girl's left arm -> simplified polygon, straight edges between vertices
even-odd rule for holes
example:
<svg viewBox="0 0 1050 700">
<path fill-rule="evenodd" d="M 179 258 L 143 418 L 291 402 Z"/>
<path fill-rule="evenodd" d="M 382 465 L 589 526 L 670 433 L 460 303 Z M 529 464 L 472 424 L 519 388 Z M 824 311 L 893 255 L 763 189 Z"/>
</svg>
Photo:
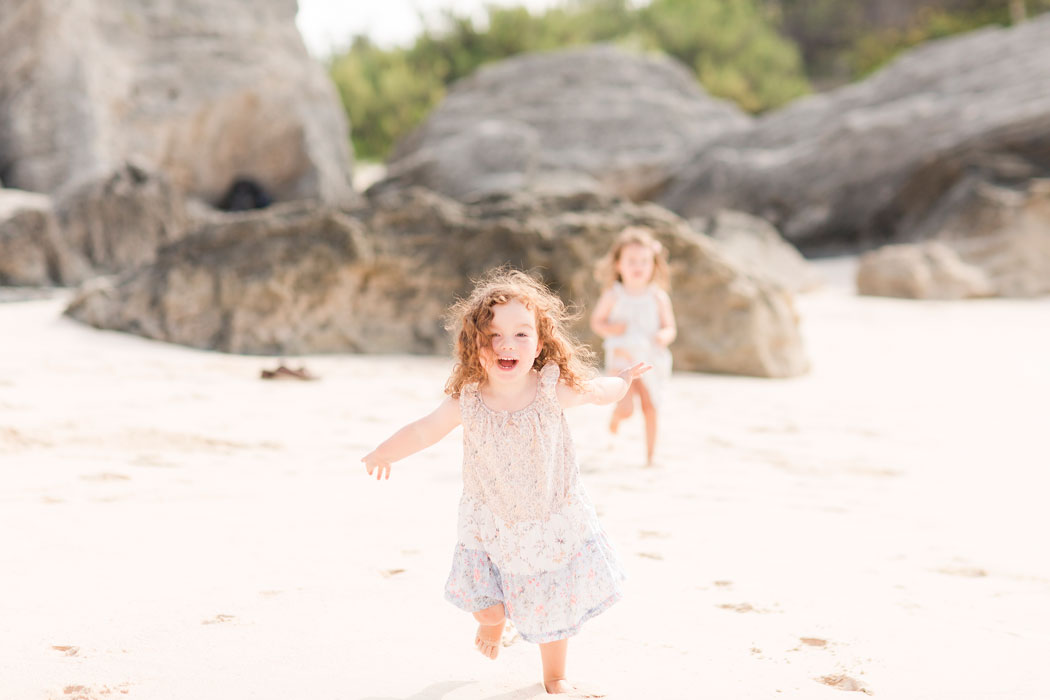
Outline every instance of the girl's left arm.
<svg viewBox="0 0 1050 700">
<path fill-rule="evenodd" d="M 672 305 L 669 295 L 664 290 L 660 290 L 657 296 L 660 319 L 660 327 L 654 339 L 655 342 L 662 347 L 667 347 L 674 341 L 677 335 L 677 327 Z"/>
<path fill-rule="evenodd" d="M 562 383 L 557 384 L 557 395 L 560 405 L 564 408 L 568 408 L 586 404 L 606 405 L 619 401 L 627 392 L 632 382 L 646 372 L 652 369 L 651 365 L 643 362 L 639 362 L 621 371 L 618 375 L 610 377 L 600 377 L 584 382 L 582 392 Z"/>
</svg>

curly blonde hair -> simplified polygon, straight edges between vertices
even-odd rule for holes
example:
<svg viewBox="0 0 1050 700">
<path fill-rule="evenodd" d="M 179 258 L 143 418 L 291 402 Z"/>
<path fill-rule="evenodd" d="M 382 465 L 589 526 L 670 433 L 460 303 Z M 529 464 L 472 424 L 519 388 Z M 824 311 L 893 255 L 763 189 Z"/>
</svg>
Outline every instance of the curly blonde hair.
<svg viewBox="0 0 1050 700">
<path fill-rule="evenodd" d="M 448 311 L 446 329 L 455 333 L 455 365 L 444 391 L 454 398 L 458 398 L 463 387 L 472 382 L 483 382 L 486 376 L 481 359 L 481 350 L 487 343 L 488 328 L 494 316 L 493 307 L 516 299 L 535 313 L 541 351 L 533 363 L 533 369 L 538 370 L 552 361 L 560 368 L 560 380 L 576 390 L 582 390 L 584 381 L 595 373 L 592 351 L 569 334 L 566 326 L 580 314 L 569 310 L 559 297 L 543 284 L 524 272 L 502 267 L 491 271 L 475 283 L 474 291 L 465 299 L 459 299 Z"/>
<path fill-rule="evenodd" d="M 670 290 L 670 272 L 663 245 L 656 240 L 649 228 L 638 226 L 628 226 L 618 235 L 610 251 L 597 262 L 595 269 L 595 276 L 604 290 L 611 287 L 615 282 L 623 282 L 617 268 L 623 249 L 629 245 L 640 245 L 651 250 L 654 258 L 654 265 L 652 281 L 665 290 Z"/>
</svg>

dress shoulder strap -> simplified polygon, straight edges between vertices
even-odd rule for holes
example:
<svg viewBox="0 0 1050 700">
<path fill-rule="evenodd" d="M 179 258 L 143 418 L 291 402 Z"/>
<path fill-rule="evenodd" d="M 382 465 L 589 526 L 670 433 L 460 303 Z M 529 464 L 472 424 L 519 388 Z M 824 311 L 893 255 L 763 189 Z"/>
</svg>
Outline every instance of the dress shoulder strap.
<svg viewBox="0 0 1050 700">
<path fill-rule="evenodd" d="M 539 377 L 539 387 L 544 396 L 557 400 L 556 390 L 560 375 L 560 368 L 555 362 L 549 362 L 540 370 Z"/>
<path fill-rule="evenodd" d="M 473 417 L 478 411 L 478 403 L 480 400 L 478 388 L 478 383 L 472 382 L 462 386 L 460 390 L 459 402 L 461 414 L 463 418 Z"/>
</svg>

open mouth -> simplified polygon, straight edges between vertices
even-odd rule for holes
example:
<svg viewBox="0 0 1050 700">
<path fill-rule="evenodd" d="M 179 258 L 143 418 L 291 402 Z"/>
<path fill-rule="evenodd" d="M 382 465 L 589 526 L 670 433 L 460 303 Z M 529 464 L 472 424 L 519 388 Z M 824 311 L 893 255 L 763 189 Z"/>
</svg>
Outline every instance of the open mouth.
<svg viewBox="0 0 1050 700">
<path fill-rule="evenodd" d="M 497 358 L 497 364 L 501 369 L 508 370 L 513 369 L 518 363 L 518 359 L 508 358 Z"/>
</svg>

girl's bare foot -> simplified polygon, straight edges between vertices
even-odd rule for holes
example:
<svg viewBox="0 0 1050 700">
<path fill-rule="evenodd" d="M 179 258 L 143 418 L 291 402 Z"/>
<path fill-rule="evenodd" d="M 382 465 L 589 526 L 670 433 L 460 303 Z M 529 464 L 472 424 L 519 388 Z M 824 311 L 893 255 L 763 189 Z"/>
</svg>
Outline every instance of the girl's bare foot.
<svg viewBox="0 0 1050 700">
<path fill-rule="evenodd" d="M 503 631 L 506 623 L 505 610 L 502 602 L 471 614 L 480 623 L 475 639 L 475 645 L 482 654 L 491 659 L 495 659 L 499 652 Z"/>
<path fill-rule="evenodd" d="M 605 697 L 605 693 L 561 679 L 557 679 L 550 681 L 545 681 L 544 684 L 545 691 L 549 694 L 564 694 L 569 698 L 598 698 Z"/>
<path fill-rule="evenodd" d="M 497 658 L 502 642 L 503 631 L 505 624 L 505 618 L 498 623 L 491 625 L 480 624 L 477 633 L 475 640 L 475 645 L 482 654 L 491 659 Z"/>
</svg>

